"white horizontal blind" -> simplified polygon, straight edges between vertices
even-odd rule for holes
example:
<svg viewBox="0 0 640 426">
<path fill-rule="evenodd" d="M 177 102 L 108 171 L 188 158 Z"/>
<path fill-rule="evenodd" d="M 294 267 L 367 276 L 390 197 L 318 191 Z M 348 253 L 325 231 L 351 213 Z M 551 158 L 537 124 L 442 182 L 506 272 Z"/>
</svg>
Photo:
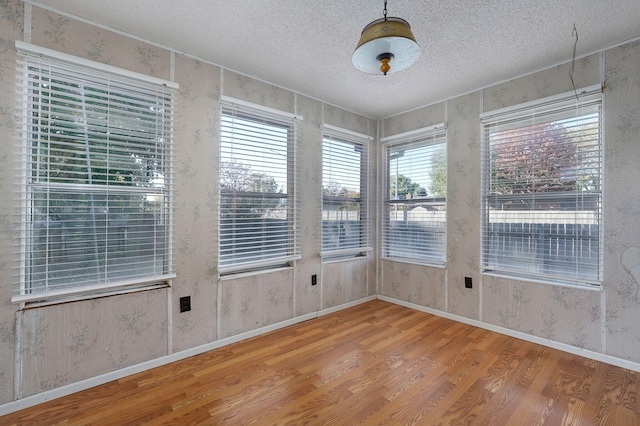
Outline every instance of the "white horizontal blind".
<svg viewBox="0 0 640 426">
<path fill-rule="evenodd" d="M 415 132 L 389 140 L 384 146 L 386 178 L 384 208 L 385 220 L 383 232 L 382 251 L 383 257 L 440 265 L 445 263 L 446 251 L 446 181 L 447 169 L 446 146 L 446 131 L 442 126 Z"/>
<path fill-rule="evenodd" d="M 27 300 L 65 293 L 77 293 L 79 288 L 94 290 L 111 286 L 115 283 L 127 284 L 167 280 L 171 275 L 170 224 L 173 90 L 162 84 L 151 83 L 101 70 L 101 65 L 89 66 L 85 60 L 82 65 L 22 49 L 18 69 L 18 88 L 22 118 L 22 135 L 18 171 L 22 189 L 19 221 L 22 233 L 14 248 L 21 258 L 15 267 L 16 300 Z"/>
<path fill-rule="evenodd" d="M 323 153 L 322 162 L 323 170 L 322 193 L 322 257 L 337 257 L 361 254 L 369 249 L 368 214 L 368 174 L 369 138 L 364 135 L 360 135 L 325 126 L 323 140 Z"/>
<path fill-rule="evenodd" d="M 602 278 L 602 105 L 600 93 L 583 94 L 578 101 L 573 93 L 549 103 L 541 100 L 540 106 L 532 106 L 528 115 L 522 111 L 488 116 L 484 119 L 483 176 L 485 197 L 482 234 L 483 248 L 483 268 L 487 271 L 539 278 L 553 281 L 583 284 L 599 284 Z"/>
<path fill-rule="evenodd" d="M 221 145 L 219 170 L 220 186 L 219 221 L 219 273 L 224 274 L 285 265 L 300 257 L 300 245 L 298 235 L 298 211 L 296 190 L 296 117 L 223 99 L 221 113 Z"/>
</svg>

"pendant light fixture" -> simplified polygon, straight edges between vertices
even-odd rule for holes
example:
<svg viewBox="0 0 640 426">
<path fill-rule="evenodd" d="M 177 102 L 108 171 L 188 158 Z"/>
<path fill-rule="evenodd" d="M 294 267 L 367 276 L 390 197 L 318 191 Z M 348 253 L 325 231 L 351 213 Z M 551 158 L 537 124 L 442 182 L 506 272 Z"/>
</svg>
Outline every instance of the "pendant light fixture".
<svg viewBox="0 0 640 426">
<path fill-rule="evenodd" d="M 371 74 L 385 74 L 401 71 L 415 63 L 420 55 L 420 48 L 411 30 L 409 23 L 403 19 L 395 17 L 387 17 L 387 0 L 384 0 L 383 18 L 371 22 L 363 29 L 360 40 L 352 57 L 353 65 L 360 71 Z"/>
</svg>

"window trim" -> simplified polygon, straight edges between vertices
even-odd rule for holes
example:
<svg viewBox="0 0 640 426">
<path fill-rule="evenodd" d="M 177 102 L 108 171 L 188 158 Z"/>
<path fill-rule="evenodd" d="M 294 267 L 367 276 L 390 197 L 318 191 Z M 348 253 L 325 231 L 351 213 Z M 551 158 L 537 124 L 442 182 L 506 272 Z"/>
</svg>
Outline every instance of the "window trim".
<svg viewBox="0 0 640 426">
<path fill-rule="evenodd" d="M 177 90 L 180 88 L 178 83 L 131 71 L 114 66 L 93 61 L 29 43 L 18 40 L 16 40 L 15 44 L 18 54 L 27 55 L 45 56 L 77 66 L 89 68 L 96 70 L 102 73 L 112 74 L 131 79 L 137 80 L 142 83 L 160 86 L 165 86 L 170 89 Z"/>
<path fill-rule="evenodd" d="M 604 251 L 604 223 L 603 216 L 605 209 L 604 184 L 604 164 L 605 146 L 604 123 L 604 99 L 603 88 L 601 84 L 596 84 L 579 89 L 507 107 L 489 111 L 480 114 L 481 124 L 482 150 L 481 195 L 481 225 L 480 268 L 482 273 L 486 275 L 574 288 L 597 289 L 601 288 L 603 283 Z M 486 129 L 489 125 L 500 122 L 521 120 L 541 114 L 545 115 L 576 106 L 576 103 L 585 104 L 599 102 L 599 121 L 600 125 L 599 138 L 600 162 L 600 189 L 597 195 L 599 199 L 598 260 L 597 272 L 598 276 L 597 280 L 553 275 L 543 272 L 526 272 L 496 268 L 488 267 L 487 234 L 489 193 L 489 166 L 487 155 L 489 148 L 489 143 L 486 138 Z"/>
<path fill-rule="evenodd" d="M 302 116 L 227 96 L 221 94 L 219 116 L 220 124 L 220 135 L 224 129 L 222 119 L 225 110 L 236 112 L 241 115 L 246 114 L 250 117 L 266 121 L 273 119 L 273 123 L 279 125 L 286 121 L 292 134 L 288 138 L 287 153 L 287 199 L 293 200 L 292 217 L 288 225 L 291 234 L 287 240 L 291 248 L 289 255 L 277 258 L 231 264 L 224 266 L 220 265 L 222 238 L 222 228 L 220 220 L 221 200 L 222 192 L 218 183 L 218 217 L 217 268 L 220 279 L 232 275 L 251 274 L 269 272 L 275 269 L 290 267 L 296 261 L 302 259 L 299 235 L 300 208 L 299 203 L 298 176 L 299 175 L 297 154 L 298 146 L 298 137 L 297 122 L 303 120 Z M 223 148 L 222 139 L 220 139 L 218 167 L 218 181 L 220 181 L 220 165 L 223 160 L 222 150 Z"/>
<path fill-rule="evenodd" d="M 436 137 L 441 133 L 444 138 L 445 158 L 448 158 L 448 153 L 447 128 L 446 123 L 443 122 L 413 130 L 380 138 L 381 148 L 382 169 L 380 173 L 381 185 L 383 189 L 381 193 L 381 214 L 382 224 L 380 233 L 380 259 L 405 263 L 422 265 L 442 268 L 447 266 L 448 227 L 447 214 L 445 213 L 444 236 L 444 245 L 442 249 L 443 256 L 441 260 L 431 259 L 422 259 L 414 257 L 406 257 L 390 256 L 385 253 L 386 247 L 388 224 L 387 206 L 398 202 L 389 198 L 389 189 L 388 184 L 390 177 L 390 172 L 388 169 L 387 151 L 389 146 L 405 144 L 409 144 L 415 141 Z M 447 197 L 445 197 L 445 212 L 448 209 L 448 204 Z"/>
<path fill-rule="evenodd" d="M 498 120 L 502 121 L 516 119 L 534 115 L 541 110 L 545 112 L 556 109 L 561 109 L 565 107 L 575 105 L 576 97 L 582 97 L 581 102 L 589 97 L 602 96 L 602 85 L 593 85 L 574 91 L 566 92 L 551 96 L 506 107 L 484 112 L 479 115 L 482 125 Z M 554 106 L 550 110 L 549 106 Z"/>
<path fill-rule="evenodd" d="M 112 280 L 99 284 L 76 285 L 54 289 L 46 289 L 35 292 L 27 292 L 26 261 L 29 252 L 26 246 L 29 224 L 34 222 L 30 219 L 28 202 L 30 191 L 28 187 L 47 187 L 46 183 L 29 185 L 28 178 L 31 169 L 29 157 L 30 146 L 27 142 L 29 131 L 30 110 L 28 96 L 30 88 L 29 79 L 23 76 L 18 78 L 17 110 L 20 116 L 17 126 L 17 137 L 19 148 L 15 151 L 18 170 L 14 177 L 19 193 L 16 199 L 20 229 L 14 244 L 13 256 L 17 259 L 17 275 L 13 280 L 13 294 L 10 302 L 33 306 L 44 304 L 53 304 L 70 300 L 83 300 L 110 294 L 119 294 L 170 286 L 176 275 L 173 271 L 172 254 L 173 208 L 172 162 L 173 140 L 173 117 L 175 105 L 175 92 L 180 88 L 177 83 L 138 73 L 24 42 L 16 39 L 15 44 L 18 60 L 17 74 L 25 74 L 30 63 L 36 62 L 40 58 L 63 72 L 73 72 L 74 68 L 89 76 L 95 73 L 99 77 L 112 76 L 121 78 L 120 83 L 131 83 L 154 90 L 162 87 L 165 95 L 171 99 L 171 110 L 165 117 L 170 121 L 162 121 L 167 130 L 164 134 L 170 143 L 166 150 L 168 182 L 165 189 L 158 192 L 167 196 L 167 232 L 167 239 L 163 245 L 166 252 L 164 256 L 167 260 L 166 273 Z M 62 189 L 67 187 L 79 190 L 83 187 L 90 187 L 89 184 L 75 184 L 57 183 L 51 187 Z M 109 189 L 91 185 L 96 194 L 109 194 Z M 134 193 L 155 192 L 152 188 L 130 190 Z M 127 192 L 127 187 L 118 188 L 115 192 Z"/>
<path fill-rule="evenodd" d="M 326 250 L 322 248 L 323 240 L 323 227 L 321 226 L 320 256 L 325 262 L 347 258 L 364 256 L 369 252 L 373 250 L 371 243 L 370 220 L 371 214 L 370 197 L 369 193 L 370 187 L 371 174 L 369 169 L 370 159 L 370 144 L 374 139 L 373 137 L 360 133 L 328 124 L 322 124 L 323 131 L 322 136 L 323 156 L 324 158 L 324 142 L 326 138 L 334 138 L 345 143 L 350 143 L 354 145 L 362 145 L 366 154 L 366 158 L 362 155 L 360 163 L 360 170 L 361 178 L 364 173 L 365 182 L 360 181 L 360 190 L 361 194 L 360 199 L 361 207 L 359 211 L 360 213 L 364 210 L 365 216 L 364 220 L 360 219 L 360 227 L 364 229 L 364 242 L 361 237 L 359 246 L 344 249 Z M 321 210 L 324 205 L 324 196 L 321 189 L 320 198 Z M 324 178 L 324 161 L 322 167 L 322 181 Z"/>
</svg>

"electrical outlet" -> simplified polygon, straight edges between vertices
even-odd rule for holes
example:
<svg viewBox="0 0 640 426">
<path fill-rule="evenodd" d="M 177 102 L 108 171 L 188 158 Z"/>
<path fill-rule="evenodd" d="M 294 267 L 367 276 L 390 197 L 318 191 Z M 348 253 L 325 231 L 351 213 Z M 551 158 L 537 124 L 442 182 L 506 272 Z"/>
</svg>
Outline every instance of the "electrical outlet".
<svg viewBox="0 0 640 426">
<path fill-rule="evenodd" d="M 311 285 L 313 286 L 317 284 L 317 275 L 315 274 L 314 273 L 311 277 Z"/>
<path fill-rule="evenodd" d="M 191 310 L 191 303 L 190 296 L 186 296 L 184 297 L 180 297 L 179 301 L 180 305 L 180 312 L 186 312 Z"/>
<path fill-rule="evenodd" d="M 464 278 L 465 282 L 465 288 L 471 289 L 472 287 L 472 278 L 470 277 L 466 277 Z"/>
</svg>

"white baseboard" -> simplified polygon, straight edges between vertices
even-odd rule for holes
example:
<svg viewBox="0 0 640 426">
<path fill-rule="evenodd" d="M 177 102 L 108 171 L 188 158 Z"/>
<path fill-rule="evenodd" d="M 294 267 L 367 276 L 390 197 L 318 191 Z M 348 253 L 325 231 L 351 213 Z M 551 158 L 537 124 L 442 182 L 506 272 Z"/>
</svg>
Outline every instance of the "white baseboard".
<svg viewBox="0 0 640 426">
<path fill-rule="evenodd" d="M 378 299 L 427 313 L 488 330 L 541 345 L 566 352 L 634 371 L 640 372 L 640 363 L 637 363 L 612 356 L 559 342 L 491 324 L 453 314 L 441 311 L 382 295 L 377 295 Z"/>
<path fill-rule="evenodd" d="M 119 379 L 193 356 L 253 337 L 305 321 L 336 312 L 376 299 L 381 300 L 492 331 L 577 355 L 603 362 L 640 373 L 640 364 L 604 354 L 532 335 L 441 311 L 382 295 L 368 297 L 300 316 L 274 324 L 238 334 L 209 343 L 141 363 L 64 386 L 0 405 L 0 416 L 27 408 Z"/>
<path fill-rule="evenodd" d="M 349 308 L 364 303 L 371 301 L 377 298 L 374 294 L 374 296 L 370 296 L 350 302 L 333 307 L 323 309 L 318 312 L 318 316 L 323 316 L 335 312 Z"/>
<path fill-rule="evenodd" d="M 377 296 L 370 296 L 362 299 L 303 315 L 267 326 L 245 332 L 196 347 L 171 354 L 87 379 L 0 405 L 0 416 L 5 415 L 49 401 L 113 381 L 154 368 L 207 352 L 224 346 L 273 331 L 361 304 L 375 299 Z"/>
<path fill-rule="evenodd" d="M 318 317 L 318 313 L 314 312 L 277 323 L 218 340 L 210 343 L 178 352 L 131 366 L 90 378 L 31 396 L 0 405 L 0 416 L 4 415 L 84 390 L 141 372 L 213 350 L 243 340 Z"/>
</svg>

